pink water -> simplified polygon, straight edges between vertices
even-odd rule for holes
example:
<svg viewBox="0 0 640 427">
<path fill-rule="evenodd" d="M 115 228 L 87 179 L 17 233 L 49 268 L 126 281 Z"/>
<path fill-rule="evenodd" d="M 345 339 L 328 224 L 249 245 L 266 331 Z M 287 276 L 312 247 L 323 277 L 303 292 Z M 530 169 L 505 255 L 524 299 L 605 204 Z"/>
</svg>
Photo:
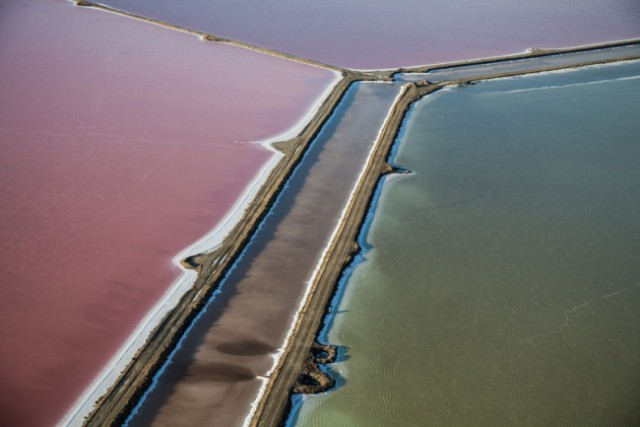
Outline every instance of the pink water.
<svg viewBox="0 0 640 427">
<path fill-rule="evenodd" d="M 233 142 L 263 139 L 291 126 L 334 77 L 327 71 L 223 45 L 202 42 L 191 36 L 107 13 L 75 7 L 63 0 L 24 0 L 19 2 L 0 2 L 0 341 L 0 424 L 14 426 L 44 426 L 59 420 L 180 273 L 170 259 L 215 226 L 272 154 L 258 145 Z"/>
<path fill-rule="evenodd" d="M 640 37 L 640 2 L 636 0 L 494 0 L 488 1 L 466 0 L 320 0 L 315 1 L 285 0 L 270 1 L 258 0 L 95 0 L 112 6 L 188 27 L 344 67 L 364 69 L 388 68 L 445 62 L 520 52 L 530 47 L 561 47 Z"/>
</svg>

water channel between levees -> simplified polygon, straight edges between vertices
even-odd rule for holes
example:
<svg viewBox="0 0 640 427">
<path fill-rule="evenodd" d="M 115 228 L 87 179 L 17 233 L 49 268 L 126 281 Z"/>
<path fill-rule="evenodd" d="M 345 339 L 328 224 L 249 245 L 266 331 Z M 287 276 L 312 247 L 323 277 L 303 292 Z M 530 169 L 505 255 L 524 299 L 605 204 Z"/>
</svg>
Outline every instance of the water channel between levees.
<svg viewBox="0 0 640 427">
<path fill-rule="evenodd" d="M 406 82 L 413 82 L 426 80 L 432 83 L 438 83 L 448 81 L 507 73 L 524 72 L 534 69 L 540 69 L 552 67 L 571 66 L 597 61 L 603 61 L 634 56 L 640 56 L 640 42 L 626 45 L 601 49 L 587 50 L 568 53 L 561 53 L 544 56 L 513 60 L 483 63 L 473 65 L 436 69 L 426 73 L 400 73 L 394 76 L 397 81 Z"/>
<path fill-rule="evenodd" d="M 129 425 L 197 425 L 205 423 L 223 426 L 241 425 L 246 417 L 263 381 L 256 377 L 266 375 L 274 363 L 274 354 L 282 345 L 310 278 L 350 196 L 386 116 L 401 87 L 388 83 L 354 83 L 307 152 L 252 242 L 246 247 L 242 256 L 206 309 L 185 336 L 178 351 L 162 371 L 155 386 L 148 394 L 129 421 Z"/>
</svg>

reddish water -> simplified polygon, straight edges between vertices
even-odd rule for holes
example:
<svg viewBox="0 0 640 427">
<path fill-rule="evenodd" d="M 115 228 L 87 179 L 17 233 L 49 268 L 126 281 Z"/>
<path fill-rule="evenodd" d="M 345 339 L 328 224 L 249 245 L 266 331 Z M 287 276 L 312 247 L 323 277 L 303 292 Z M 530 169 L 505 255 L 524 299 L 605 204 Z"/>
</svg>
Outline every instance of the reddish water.
<svg viewBox="0 0 640 427">
<path fill-rule="evenodd" d="M 332 0 L 312 1 L 290 0 L 265 1 L 261 0 L 95 0 L 102 3 L 188 27 L 342 66 L 364 69 L 385 68 L 434 63 L 519 52 L 531 47 L 559 47 L 601 42 L 640 36 L 640 3 L 636 0 L 494 0 L 486 2 L 474 0 Z"/>
<path fill-rule="evenodd" d="M 76 7 L 61 0 L 0 2 L 0 257 L 0 415 L 2 425 L 21 426 L 51 425 L 60 419 L 178 274 L 171 257 L 209 231 L 227 211 L 271 154 L 257 145 L 236 144 L 232 141 L 257 140 L 279 132 L 294 123 L 334 76 L 326 71 L 232 47 L 202 42 L 193 37 L 115 15 Z"/>
</svg>

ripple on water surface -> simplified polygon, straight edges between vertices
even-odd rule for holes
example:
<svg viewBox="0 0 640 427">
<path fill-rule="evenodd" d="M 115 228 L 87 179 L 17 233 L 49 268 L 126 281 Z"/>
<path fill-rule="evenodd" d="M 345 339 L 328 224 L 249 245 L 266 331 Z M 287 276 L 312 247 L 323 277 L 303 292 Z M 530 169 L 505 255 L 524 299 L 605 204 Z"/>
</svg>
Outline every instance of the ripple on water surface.
<svg viewBox="0 0 640 427">
<path fill-rule="evenodd" d="M 331 368 L 347 380 L 342 387 L 321 396 L 305 396 L 300 411 L 291 424 L 302 426 L 400 426 L 419 425 L 494 426 L 503 425 L 624 426 L 639 425 L 640 361 L 640 238 L 640 171 L 640 119 L 640 62 L 488 82 L 439 92 L 419 101 L 408 118 L 395 161 L 415 173 L 386 179 L 367 239 L 372 248 L 353 272 L 328 334 L 329 341 L 344 347 L 345 357 Z"/>
</svg>

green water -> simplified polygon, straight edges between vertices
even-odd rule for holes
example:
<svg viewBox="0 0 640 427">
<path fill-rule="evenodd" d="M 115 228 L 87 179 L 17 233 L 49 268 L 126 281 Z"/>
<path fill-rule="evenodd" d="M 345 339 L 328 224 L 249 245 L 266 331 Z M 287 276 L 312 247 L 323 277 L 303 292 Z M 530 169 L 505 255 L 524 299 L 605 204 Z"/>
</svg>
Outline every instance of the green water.
<svg viewBox="0 0 640 427">
<path fill-rule="evenodd" d="M 487 82 L 438 92 L 417 103 L 406 121 L 394 161 L 414 173 L 386 179 L 366 239 L 371 248 L 349 279 L 329 329 L 327 340 L 341 346 L 342 359 L 331 368 L 345 381 L 338 389 L 319 396 L 305 396 L 289 424 L 306 426 L 640 426 L 640 62 Z"/>
</svg>

